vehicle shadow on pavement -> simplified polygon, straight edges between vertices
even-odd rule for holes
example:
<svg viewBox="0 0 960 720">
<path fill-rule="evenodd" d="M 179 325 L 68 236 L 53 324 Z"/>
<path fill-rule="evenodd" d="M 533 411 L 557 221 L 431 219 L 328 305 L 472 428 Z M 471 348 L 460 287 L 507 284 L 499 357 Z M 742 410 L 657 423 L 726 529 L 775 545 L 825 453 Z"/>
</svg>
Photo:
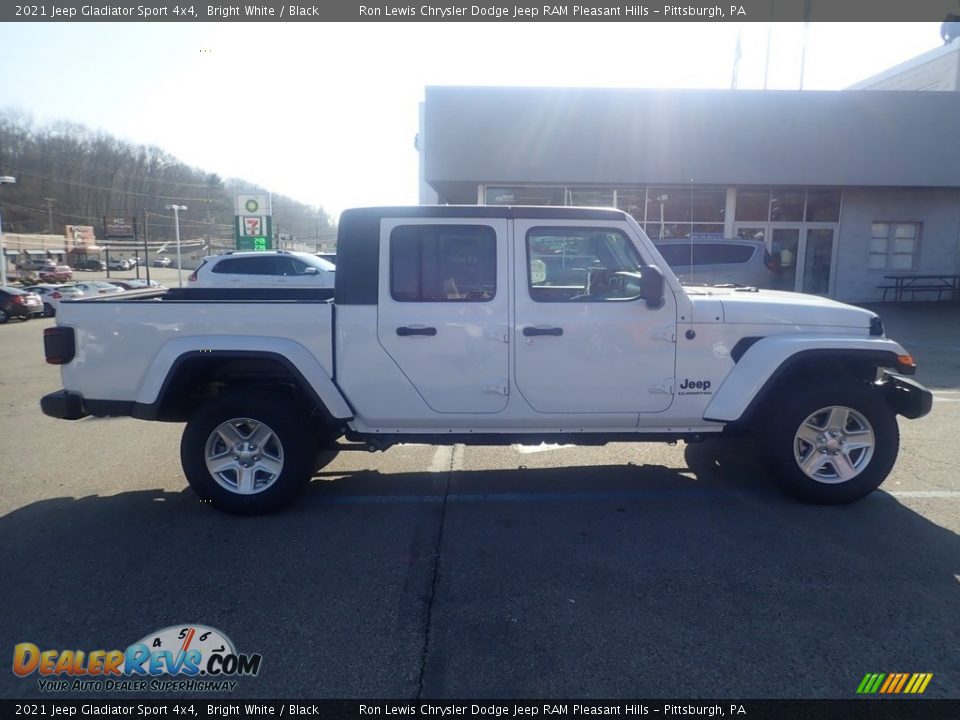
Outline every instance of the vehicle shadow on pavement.
<svg viewBox="0 0 960 720">
<path fill-rule="evenodd" d="M 45 649 L 121 649 L 161 627 L 198 622 L 225 632 L 241 652 L 263 654 L 261 674 L 241 679 L 233 697 L 851 697 L 866 672 L 933 672 L 926 697 L 960 697 L 955 651 L 960 644 L 960 539 L 881 491 L 850 507 L 814 507 L 797 504 L 769 488 L 746 454 L 706 442 L 686 451 L 690 468 L 622 465 L 387 473 L 364 471 L 319 475 L 296 506 L 275 515 L 253 518 L 228 517 L 198 502 L 192 492 L 138 491 L 103 497 L 57 498 L 31 503 L 0 518 L 2 584 L 0 630 L 8 645 L 29 641 Z M 39 696 L 36 674 L 23 678 L 0 672 L 0 697 Z"/>
</svg>

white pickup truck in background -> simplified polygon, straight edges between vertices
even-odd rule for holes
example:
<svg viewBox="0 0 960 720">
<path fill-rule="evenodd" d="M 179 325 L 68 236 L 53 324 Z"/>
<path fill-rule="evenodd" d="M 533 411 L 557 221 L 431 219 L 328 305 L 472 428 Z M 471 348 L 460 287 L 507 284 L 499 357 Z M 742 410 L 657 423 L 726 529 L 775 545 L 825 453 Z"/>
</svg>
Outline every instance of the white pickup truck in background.
<svg viewBox="0 0 960 720">
<path fill-rule="evenodd" d="M 880 486 L 896 461 L 899 439 L 896 415 L 918 418 L 931 410 L 931 393 L 909 378 L 916 368 L 907 350 L 885 336 L 880 319 L 870 311 L 814 296 L 744 288 L 682 287 L 633 217 L 617 210 L 541 207 L 441 206 L 347 210 L 340 218 L 335 290 L 213 289 L 65 302 L 44 339 L 47 361 L 61 365 L 63 389 L 42 398 L 42 411 L 57 418 L 122 415 L 153 421 L 187 422 L 180 450 L 185 477 L 199 495 L 225 511 L 252 514 L 275 510 L 294 499 L 316 468 L 317 449 L 335 449 L 340 436 L 379 450 L 403 442 L 489 444 L 552 442 L 596 445 L 612 441 L 698 440 L 709 435 L 755 432 L 779 484 L 800 499 L 820 503 L 851 502 Z"/>
</svg>

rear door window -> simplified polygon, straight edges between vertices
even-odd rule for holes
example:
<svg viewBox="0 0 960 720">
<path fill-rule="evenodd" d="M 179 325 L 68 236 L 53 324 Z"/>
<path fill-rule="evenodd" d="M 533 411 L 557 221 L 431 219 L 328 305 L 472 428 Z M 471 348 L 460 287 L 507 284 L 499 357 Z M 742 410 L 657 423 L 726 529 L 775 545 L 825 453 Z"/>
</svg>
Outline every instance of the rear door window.
<svg viewBox="0 0 960 720">
<path fill-rule="evenodd" d="M 393 229 L 390 238 L 390 267 L 391 297 L 398 302 L 488 302 L 496 296 L 496 234 L 492 227 L 476 225 L 402 225 Z"/>
</svg>

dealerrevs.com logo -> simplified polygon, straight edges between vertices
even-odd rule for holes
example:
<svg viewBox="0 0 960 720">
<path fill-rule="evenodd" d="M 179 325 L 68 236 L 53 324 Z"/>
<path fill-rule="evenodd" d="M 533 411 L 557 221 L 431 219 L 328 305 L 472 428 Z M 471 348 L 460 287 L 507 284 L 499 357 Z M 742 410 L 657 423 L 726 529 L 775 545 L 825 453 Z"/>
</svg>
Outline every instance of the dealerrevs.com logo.
<svg viewBox="0 0 960 720">
<path fill-rule="evenodd" d="M 13 673 L 22 678 L 38 675 L 38 689 L 43 692 L 82 691 L 233 691 L 237 684 L 236 677 L 258 675 L 262 659 L 261 654 L 238 654 L 232 641 L 216 628 L 196 624 L 168 627 L 150 634 L 123 650 L 108 650 L 40 649 L 36 644 L 25 642 L 15 645 L 13 656 Z"/>
</svg>

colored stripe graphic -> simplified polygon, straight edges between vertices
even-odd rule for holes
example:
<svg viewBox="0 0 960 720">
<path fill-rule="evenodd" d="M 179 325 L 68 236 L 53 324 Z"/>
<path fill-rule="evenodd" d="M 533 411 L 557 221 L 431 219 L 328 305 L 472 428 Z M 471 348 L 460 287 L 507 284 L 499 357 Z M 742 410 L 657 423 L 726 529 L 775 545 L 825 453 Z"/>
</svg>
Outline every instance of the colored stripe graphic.
<svg viewBox="0 0 960 720">
<path fill-rule="evenodd" d="M 863 678 L 856 691 L 857 694 L 873 694 L 877 693 L 884 694 L 923 694 L 933 677 L 933 673 L 867 673 Z"/>
</svg>

